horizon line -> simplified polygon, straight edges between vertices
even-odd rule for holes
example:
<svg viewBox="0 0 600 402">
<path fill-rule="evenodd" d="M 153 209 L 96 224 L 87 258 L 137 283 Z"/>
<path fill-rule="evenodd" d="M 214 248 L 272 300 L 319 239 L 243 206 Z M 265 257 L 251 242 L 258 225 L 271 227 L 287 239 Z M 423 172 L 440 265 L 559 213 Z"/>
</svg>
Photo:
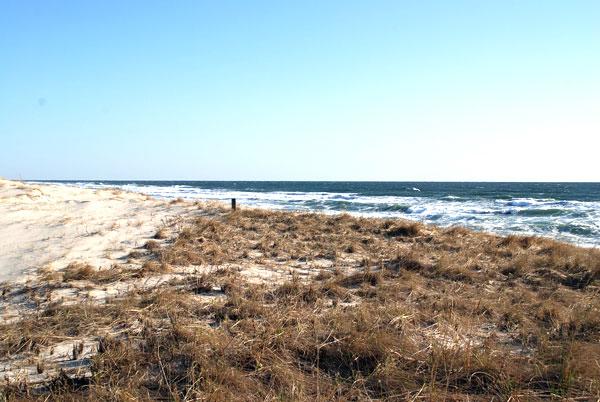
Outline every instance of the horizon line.
<svg viewBox="0 0 600 402">
<path fill-rule="evenodd" d="M 312 182 L 333 183 L 432 183 L 553 183 L 560 184 L 564 183 L 577 184 L 600 184 L 600 181 L 579 181 L 575 180 L 571 181 L 527 180 L 316 180 L 312 179 L 288 180 L 268 180 L 262 179 L 258 180 L 242 179 L 6 179 L 28 182 L 101 182 L 105 181 L 110 182 L 304 182 L 308 183 Z"/>
</svg>

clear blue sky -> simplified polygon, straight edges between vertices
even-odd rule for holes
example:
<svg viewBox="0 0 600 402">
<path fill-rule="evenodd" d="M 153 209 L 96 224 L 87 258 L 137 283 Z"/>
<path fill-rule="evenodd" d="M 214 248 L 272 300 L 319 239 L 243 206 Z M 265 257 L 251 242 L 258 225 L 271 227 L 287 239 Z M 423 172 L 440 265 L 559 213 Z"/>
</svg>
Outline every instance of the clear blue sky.
<svg viewBox="0 0 600 402">
<path fill-rule="evenodd" d="M 600 1 L 441 1 L 123 1 L 48 1 L 0 0 L 0 177 L 31 179 L 437 180 L 567 180 L 600 181 Z"/>
</svg>

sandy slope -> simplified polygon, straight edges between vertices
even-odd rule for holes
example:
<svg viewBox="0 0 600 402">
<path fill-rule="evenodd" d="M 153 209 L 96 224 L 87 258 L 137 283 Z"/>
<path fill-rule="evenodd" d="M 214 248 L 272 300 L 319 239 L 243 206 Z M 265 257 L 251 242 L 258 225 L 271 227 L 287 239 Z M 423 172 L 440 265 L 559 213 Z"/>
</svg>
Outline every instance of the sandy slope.
<svg viewBox="0 0 600 402">
<path fill-rule="evenodd" d="M 121 261 L 133 249 L 139 247 L 156 232 L 157 228 L 192 211 L 196 207 L 187 203 L 172 203 L 152 199 L 144 195 L 129 193 L 118 190 L 96 190 L 57 185 L 35 185 L 0 179 L 0 280 L 23 280 L 36 269 L 42 267 L 61 269 L 73 261 L 87 262 L 98 267 L 105 267 Z"/>
</svg>

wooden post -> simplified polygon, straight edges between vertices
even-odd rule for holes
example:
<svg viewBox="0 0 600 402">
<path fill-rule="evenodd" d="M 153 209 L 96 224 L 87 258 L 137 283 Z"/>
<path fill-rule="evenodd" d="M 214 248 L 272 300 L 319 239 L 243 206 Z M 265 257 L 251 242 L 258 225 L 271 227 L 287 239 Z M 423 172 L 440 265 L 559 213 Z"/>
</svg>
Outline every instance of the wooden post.
<svg viewBox="0 0 600 402">
<path fill-rule="evenodd" d="M 231 206 L 232 210 L 236 210 L 236 200 L 237 199 L 233 198 L 231 200 Z"/>
</svg>

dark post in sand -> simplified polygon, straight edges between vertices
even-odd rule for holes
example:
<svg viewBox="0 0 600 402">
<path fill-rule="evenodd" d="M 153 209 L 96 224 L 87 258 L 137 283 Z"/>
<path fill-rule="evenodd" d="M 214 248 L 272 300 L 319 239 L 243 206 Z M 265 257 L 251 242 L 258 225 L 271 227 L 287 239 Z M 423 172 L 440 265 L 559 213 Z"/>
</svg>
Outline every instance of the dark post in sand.
<svg viewBox="0 0 600 402">
<path fill-rule="evenodd" d="M 236 200 L 237 199 L 233 198 L 231 200 L 231 206 L 232 210 L 236 210 Z"/>
</svg>

